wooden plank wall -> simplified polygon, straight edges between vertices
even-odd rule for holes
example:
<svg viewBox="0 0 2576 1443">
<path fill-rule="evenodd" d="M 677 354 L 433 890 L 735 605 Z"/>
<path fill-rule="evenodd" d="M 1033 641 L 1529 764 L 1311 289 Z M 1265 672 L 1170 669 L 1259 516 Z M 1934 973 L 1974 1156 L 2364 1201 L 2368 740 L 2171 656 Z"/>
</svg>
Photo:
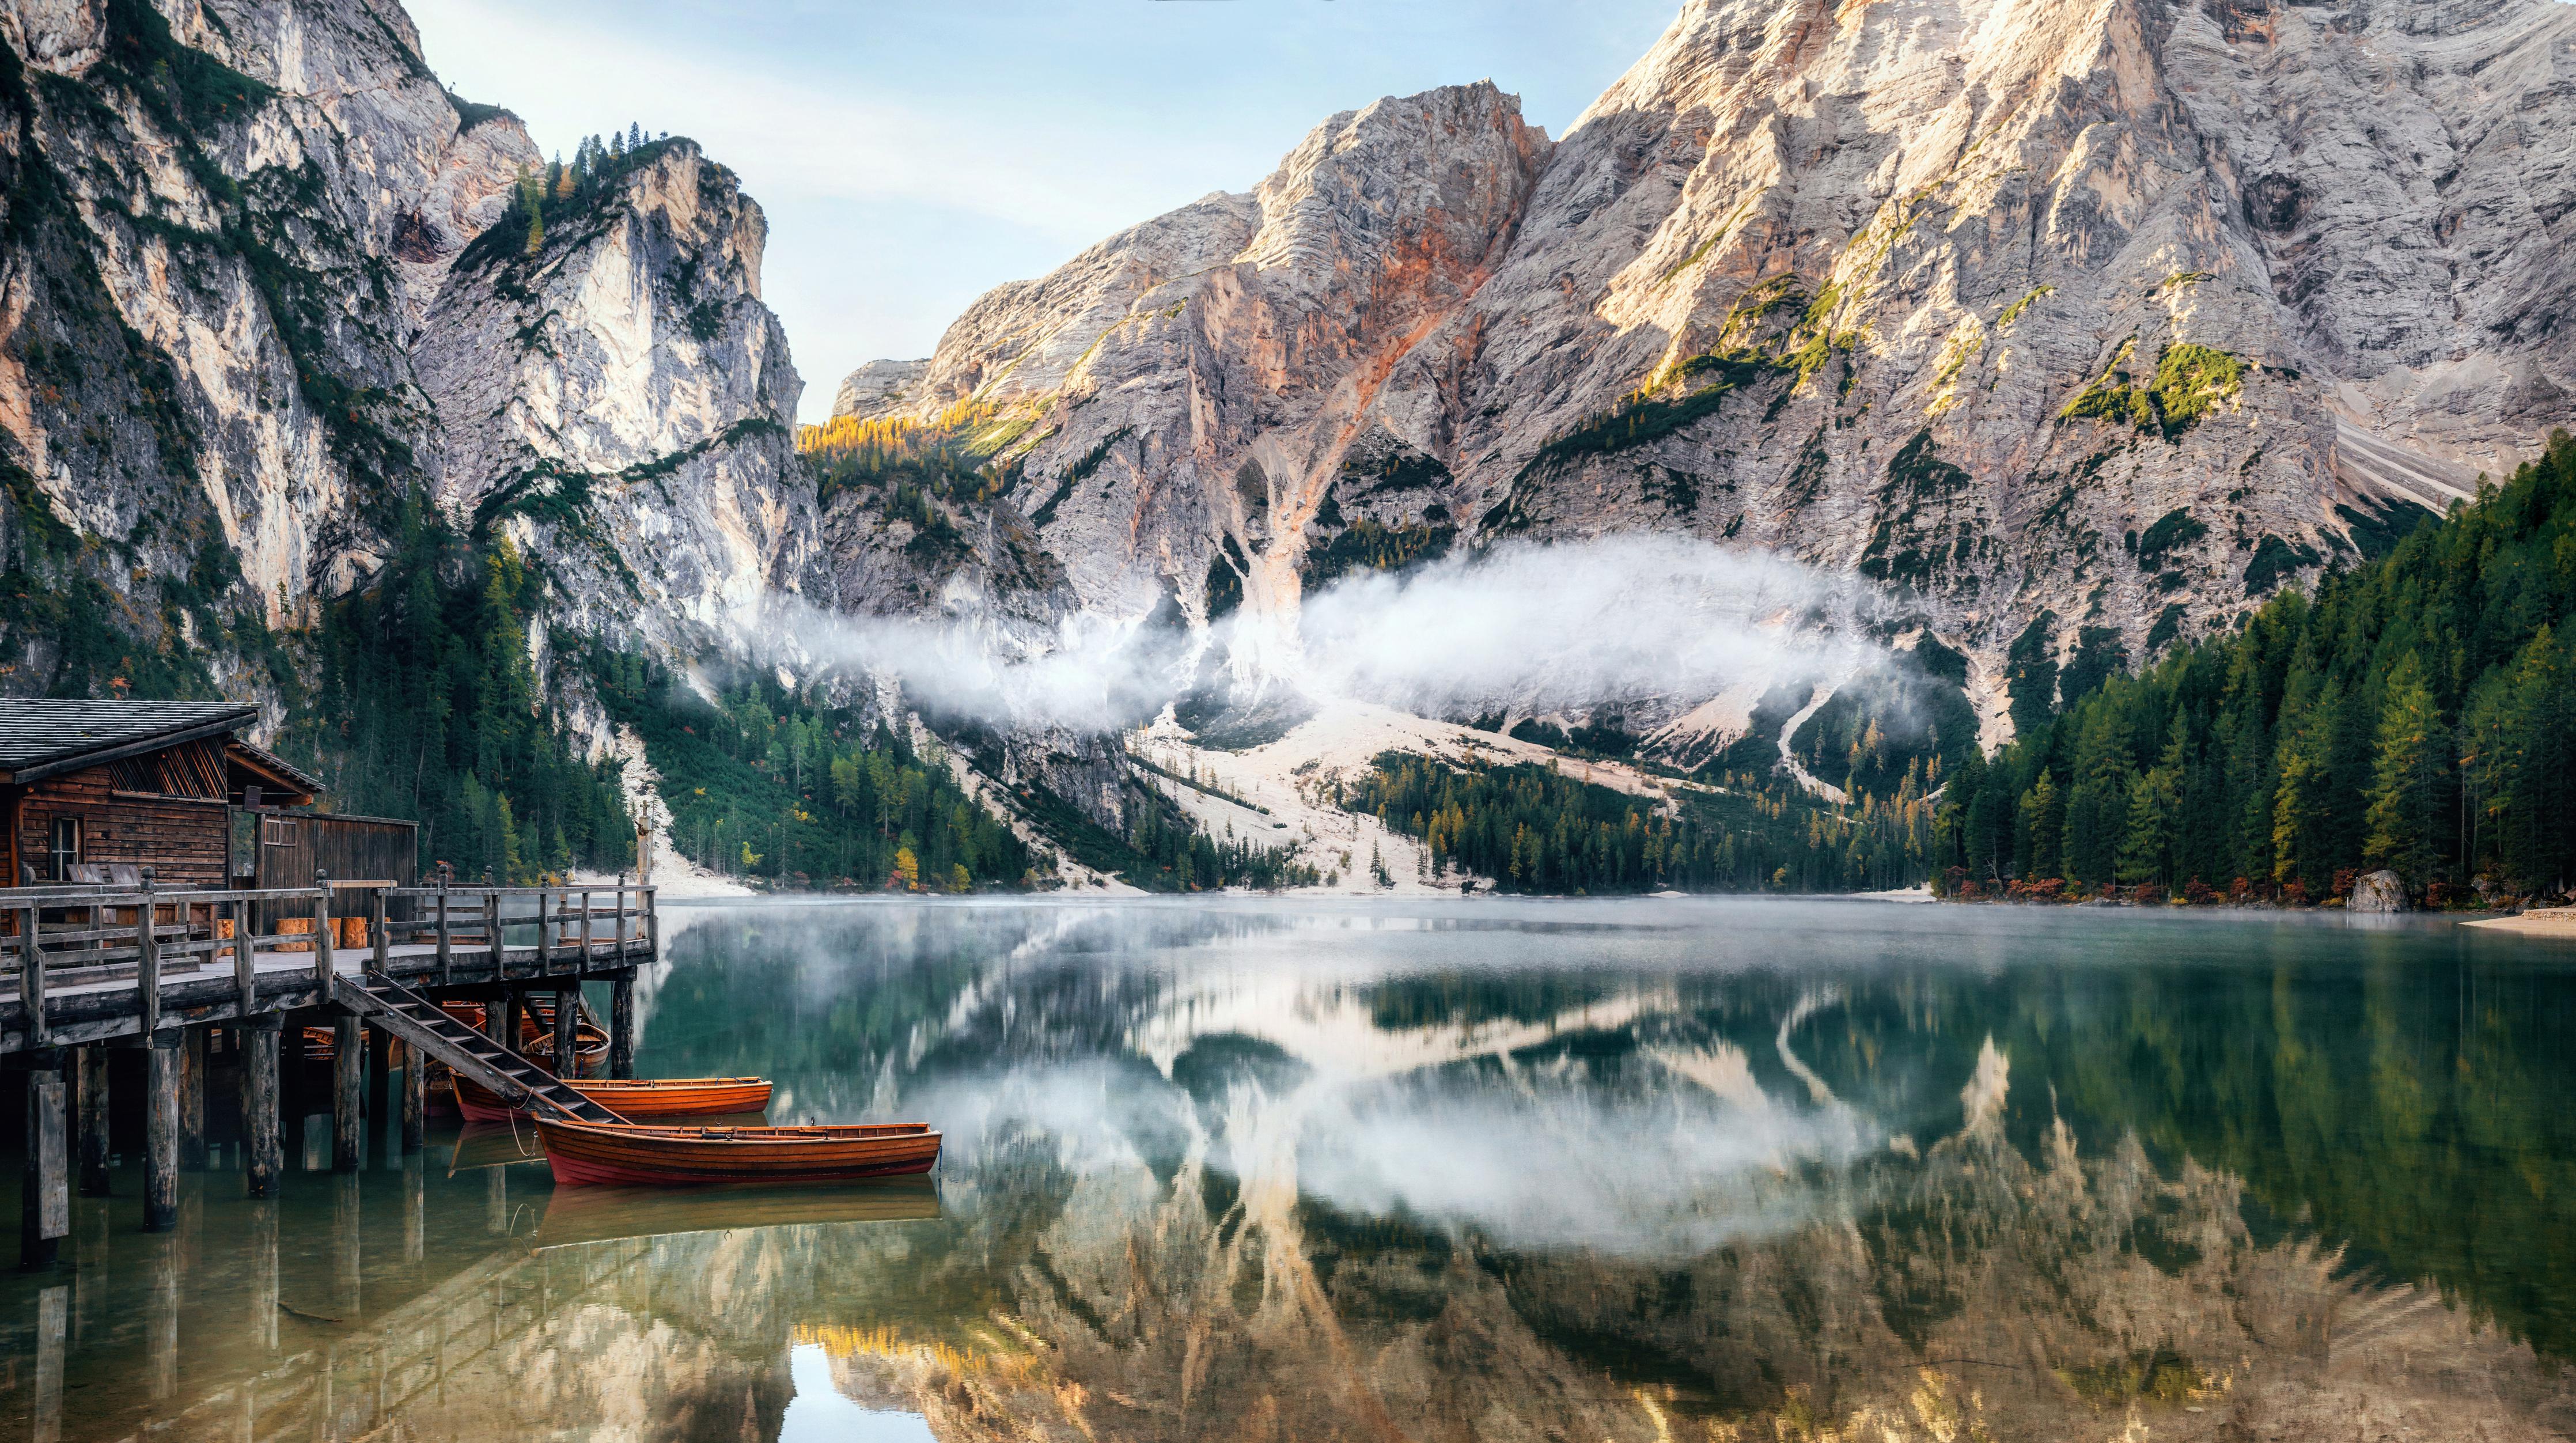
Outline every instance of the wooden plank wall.
<svg viewBox="0 0 2576 1443">
<path fill-rule="evenodd" d="M 165 888 L 221 888 L 228 885 L 229 813 L 223 801 L 118 796 L 111 767 L 101 767 L 41 781 L 30 788 L 19 810 L 18 846 L 20 859 L 44 869 L 50 858 L 52 822 L 59 816 L 77 816 L 83 820 L 84 861 L 145 863 L 156 868 L 156 885 Z"/>
</svg>

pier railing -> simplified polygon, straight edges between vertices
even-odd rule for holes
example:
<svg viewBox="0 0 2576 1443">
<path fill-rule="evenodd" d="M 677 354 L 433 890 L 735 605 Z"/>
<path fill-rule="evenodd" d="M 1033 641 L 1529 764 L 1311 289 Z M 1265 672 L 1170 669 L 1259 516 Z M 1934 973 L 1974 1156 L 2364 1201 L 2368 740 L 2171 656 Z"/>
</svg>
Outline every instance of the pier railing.
<svg viewBox="0 0 2576 1443">
<path fill-rule="evenodd" d="M 414 972 L 435 969 L 439 982 L 453 981 L 459 961 L 513 977 L 578 973 L 599 962 L 659 954 L 655 890 L 649 884 L 407 887 L 329 882 L 298 889 L 162 890 L 146 874 L 142 886 L 74 885 L 0 889 L 0 979 L 14 981 L 27 1021 L 26 1046 L 47 1046 L 47 995 L 77 988 L 93 993 L 131 984 L 145 1035 L 160 1028 L 163 983 L 178 978 L 197 984 L 228 970 L 238 988 L 241 1015 L 255 1011 L 257 978 L 306 967 L 323 984 L 351 952 L 362 967 L 388 972 L 398 955 Z"/>
</svg>

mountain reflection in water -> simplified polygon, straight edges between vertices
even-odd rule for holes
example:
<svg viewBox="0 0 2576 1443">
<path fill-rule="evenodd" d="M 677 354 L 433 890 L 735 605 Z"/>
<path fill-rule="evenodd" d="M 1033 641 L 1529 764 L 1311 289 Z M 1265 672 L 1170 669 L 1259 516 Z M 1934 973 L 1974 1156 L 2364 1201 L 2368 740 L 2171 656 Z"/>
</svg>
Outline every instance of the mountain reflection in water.
<svg viewBox="0 0 2576 1443">
<path fill-rule="evenodd" d="M 296 1173 L 279 1204 L 242 1202 L 237 1173 L 195 1178 L 179 1234 L 141 1236 L 135 1177 L 78 1210 L 71 1265 L 0 1285 L 0 1428 L 68 1438 L 183 1437 L 1047 1438 L 1940 1440 L 2396 1436 L 2544 1438 L 2576 1432 L 2576 1123 L 2575 952 L 2429 925 L 2370 931 L 2318 921 L 1759 902 L 1485 903 L 1388 907 L 1221 904 L 770 905 L 669 909 L 668 960 L 640 988 L 647 1075 L 771 1075 L 774 1121 L 929 1120 L 948 1136 L 937 1184 L 766 1195 L 555 1192 L 506 1132 L 436 1138 L 428 1155 L 352 1178 Z"/>
</svg>

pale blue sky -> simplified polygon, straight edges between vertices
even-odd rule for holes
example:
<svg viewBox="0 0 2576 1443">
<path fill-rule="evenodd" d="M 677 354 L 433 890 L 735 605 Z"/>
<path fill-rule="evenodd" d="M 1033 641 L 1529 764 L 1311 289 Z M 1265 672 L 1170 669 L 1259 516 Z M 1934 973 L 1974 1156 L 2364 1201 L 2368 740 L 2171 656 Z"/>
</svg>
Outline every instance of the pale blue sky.
<svg viewBox="0 0 2576 1443">
<path fill-rule="evenodd" d="M 464 97 L 516 110 L 546 150 L 569 152 L 580 135 L 629 124 L 694 136 L 742 176 L 771 219 L 766 297 L 783 318 L 807 387 L 803 415 L 819 420 L 841 375 L 867 358 L 926 356 L 949 320 L 992 284 L 1043 273 L 1106 234 L 1217 190 L 1249 190 L 1317 122 L 1378 97 L 1487 78 L 1523 97 L 1527 116 L 1557 135 L 1653 42 L 1678 12 L 1681 0 L 409 0 L 431 65 Z"/>
</svg>

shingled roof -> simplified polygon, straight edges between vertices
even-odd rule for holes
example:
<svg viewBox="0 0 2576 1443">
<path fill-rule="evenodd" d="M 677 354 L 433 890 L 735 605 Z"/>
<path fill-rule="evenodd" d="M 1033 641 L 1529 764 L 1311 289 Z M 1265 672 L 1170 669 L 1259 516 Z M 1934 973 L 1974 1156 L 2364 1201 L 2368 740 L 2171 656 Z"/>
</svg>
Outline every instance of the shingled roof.
<svg viewBox="0 0 2576 1443">
<path fill-rule="evenodd" d="M 257 708 L 226 703 L 0 699 L 0 783 L 21 784 L 198 739 L 232 735 L 257 720 Z"/>
</svg>

